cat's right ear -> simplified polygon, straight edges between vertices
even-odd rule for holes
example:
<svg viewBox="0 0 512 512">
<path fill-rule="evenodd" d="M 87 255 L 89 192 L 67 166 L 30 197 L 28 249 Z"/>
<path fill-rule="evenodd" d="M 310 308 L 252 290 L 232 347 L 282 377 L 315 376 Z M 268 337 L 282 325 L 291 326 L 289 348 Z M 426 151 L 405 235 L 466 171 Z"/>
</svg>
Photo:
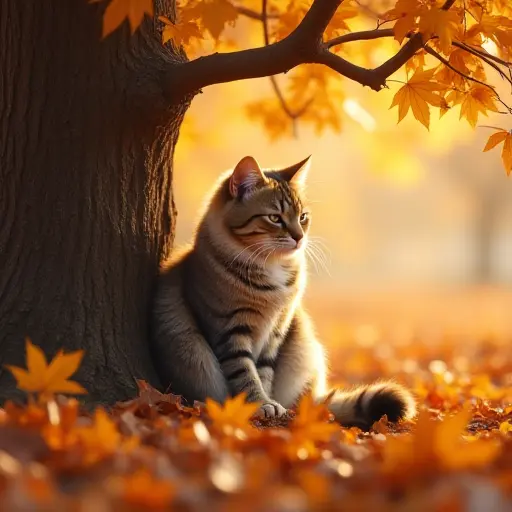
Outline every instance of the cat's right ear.
<svg viewBox="0 0 512 512">
<path fill-rule="evenodd" d="M 229 180 L 229 189 L 230 193 L 233 198 L 239 198 L 259 186 L 265 183 L 267 180 L 263 172 L 254 158 L 250 156 L 243 157 L 235 168 Z"/>
</svg>

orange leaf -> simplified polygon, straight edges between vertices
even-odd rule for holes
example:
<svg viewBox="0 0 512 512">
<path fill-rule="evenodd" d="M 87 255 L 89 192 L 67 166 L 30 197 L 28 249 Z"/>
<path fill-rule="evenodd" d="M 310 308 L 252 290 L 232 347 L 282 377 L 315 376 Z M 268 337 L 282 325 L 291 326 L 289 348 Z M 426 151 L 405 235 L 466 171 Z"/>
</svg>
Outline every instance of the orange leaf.
<svg viewBox="0 0 512 512">
<path fill-rule="evenodd" d="M 196 20 L 190 20 L 183 17 L 179 23 L 177 24 L 172 23 L 166 16 L 159 16 L 158 19 L 165 24 L 162 33 L 162 43 L 164 44 L 172 40 L 176 46 L 187 46 L 195 39 L 202 39 L 202 34 Z"/>
<path fill-rule="evenodd" d="M 421 14 L 419 20 L 419 30 L 423 35 L 424 42 L 434 35 L 439 36 L 439 47 L 444 54 L 449 54 L 453 38 L 457 33 L 459 29 L 459 15 L 454 11 L 440 9 L 436 7 L 432 7 Z"/>
<path fill-rule="evenodd" d="M 153 16 L 153 0 L 111 0 L 103 16 L 103 27 L 102 34 L 104 38 L 115 30 L 128 18 L 132 34 L 137 29 L 142 22 L 145 14 Z M 96 0 L 89 0 L 93 2 Z"/>
<path fill-rule="evenodd" d="M 239 13 L 235 6 L 228 0 L 203 0 L 195 2 L 188 10 L 189 17 L 198 19 L 205 30 L 209 32 L 213 39 L 217 40 L 228 24 L 233 25 L 238 17 Z"/>
<path fill-rule="evenodd" d="M 502 153 L 502 157 L 503 163 L 508 176 L 512 171 L 512 136 L 510 132 L 505 140 L 503 149 Z"/>
<path fill-rule="evenodd" d="M 24 391 L 39 393 L 42 397 L 46 397 L 55 393 L 62 393 L 83 394 L 87 392 L 81 385 L 73 381 L 68 380 L 71 375 L 75 373 L 79 366 L 83 356 L 83 351 L 81 350 L 66 354 L 60 350 L 48 366 L 43 352 L 40 347 L 34 346 L 28 338 L 26 344 L 27 370 L 14 366 L 7 365 L 6 367 L 13 375 L 17 381 L 17 386 Z"/>
<path fill-rule="evenodd" d="M 229 435 L 238 430 L 246 433 L 254 428 L 249 420 L 256 412 L 260 408 L 260 403 L 245 403 L 246 395 L 244 392 L 235 397 L 227 400 L 222 406 L 209 398 L 206 399 L 206 409 L 215 426 L 225 433 Z"/>
<path fill-rule="evenodd" d="M 473 128 L 475 128 L 478 120 L 479 113 L 487 116 L 487 111 L 497 112 L 498 110 L 495 102 L 496 98 L 496 93 L 491 89 L 479 84 L 473 84 L 465 94 L 461 105 L 460 118 L 465 117 Z"/>
<path fill-rule="evenodd" d="M 432 81 L 435 69 L 425 70 L 418 69 L 411 78 L 394 96 L 391 108 L 398 105 L 399 109 L 399 118 L 398 123 L 402 120 L 411 107 L 414 117 L 418 120 L 428 129 L 430 121 L 430 113 L 429 104 L 438 107 L 442 107 L 445 103 L 442 97 L 434 91 L 440 91 L 447 88 L 445 85 Z"/>
<path fill-rule="evenodd" d="M 492 149 L 497 145 L 505 140 L 509 134 L 509 132 L 504 130 L 493 134 L 490 136 L 482 152 L 486 152 Z"/>
</svg>

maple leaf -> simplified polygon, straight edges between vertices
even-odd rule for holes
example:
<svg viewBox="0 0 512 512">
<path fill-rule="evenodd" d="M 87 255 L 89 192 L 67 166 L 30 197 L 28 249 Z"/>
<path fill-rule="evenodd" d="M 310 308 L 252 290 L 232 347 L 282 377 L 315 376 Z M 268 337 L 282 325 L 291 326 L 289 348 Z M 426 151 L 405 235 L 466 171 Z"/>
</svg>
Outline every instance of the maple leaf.
<svg viewBox="0 0 512 512">
<path fill-rule="evenodd" d="M 291 458 L 307 458 L 317 456 L 318 452 L 317 443 L 329 441 L 333 434 L 340 431 L 340 427 L 336 423 L 330 422 L 331 416 L 326 403 L 316 403 L 311 394 L 306 394 L 301 399 L 298 405 L 296 415 L 290 424 L 291 438 L 286 450 Z"/>
<path fill-rule="evenodd" d="M 435 7 L 431 7 L 420 14 L 419 21 L 419 31 L 422 33 L 424 42 L 436 34 L 439 38 L 439 47 L 444 54 L 449 54 L 451 47 L 452 41 L 459 29 L 459 16 L 456 11 L 440 9 Z"/>
<path fill-rule="evenodd" d="M 498 112 L 498 109 L 495 102 L 496 100 L 496 93 L 491 89 L 479 84 L 472 84 L 469 89 L 465 94 L 461 104 L 460 118 L 466 117 L 470 125 L 475 129 L 478 119 L 479 112 L 487 116 L 487 111 Z"/>
<path fill-rule="evenodd" d="M 398 0 L 394 7 L 382 15 L 381 18 L 386 21 L 396 21 L 393 27 L 394 34 L 394 38 L 401 44 L 408 33 L 414 31 L 417 27 L 417 17 L 422 11 L 424 7 L 418 0 Z"/>
<path fill-rule="evenodd" d="M 274 33 L 274 37 L 278 40 L 282 39 L 291 33 L 298 25 L 302 20 L 309 9 L 311 3 L 306 0 L 290 0 L 285 10 L 280 14 L 277 28 Z"/>
<path fill-rule="evenodd" d="M 398 106 L 399 110 L 399 122 L 403 119 L 411 107 L 414 117 L 418 120 L 429 130 L 430 114 L 429 104 L 438 107 L 440 107 L 444 105 L 442 96 L 434 92 L 446 89 L 445 85 L 432 81 L 433 76 L 436 68 L 424 71 L 419 68 L 407 83 L 395 94 L 391 107 Z"/>
<path fill-rule="evenodd" d="M 142 22 L 145 14 L 153 16 L 153 0 L 111 0 L 103 16 L 103 23 L 102 36 L 105 37 L 118 28 L 127 17 L 129 22 L 131 33 L 134 33 Z M 96 3 L 102 0 L 90 0 L 90 3 Z"/>
<path fill-rule="evenodd" d="M 88 392 L 81 385 L 76 382 L 68 380 L 76 371 L 80 365 L 84 352 L 81 350 L 65 354 L 60 350 L 48 366 L 45 355 L 42 349 L 32 344 L 27 337 L 26 344 L 27 370 L 14 366 L 8 365 L 4 366 L 13 374 L 17 381 L 17 386 L 22 390 L 33 393 L 39 393 L 41 398 L 47 398 L 56 393 L 84 394 Z"/>
<path fill-rule="evenodd" d="M 230 435 L 238 431 L 246 433 L 253 429 L 253 427 L 249 420 L 256 412 L 260 408 L 260 403 L 246 403 L 246 393 L 242 393 L 232 398 L 227 399 L 222 406 L 208 397 L 206 400 L 206 410 L 212 420 L 214 425 L 221 431 L 228 435 Z"/>
<path fill-rule="evenodd" d="M 162 32 L 162 45 L 172 40 L 176 46 L 183 46 L 187 47 L 195 39 L 202 39 L 202 34 L 196 20 L 186 18 L 180 20 L 180 23 L 175 24 L 166 17 L 164 16 L 159 16 L 158 18 L 164 25 Z"/>
<path fill-rule="evenodd" d="M 330 39 L 334 38 L 342 34 L 343 32 L 350 31 L 350 27 L 347 25 L 346 20 L 353 18 L 358 15 L 358 7 L 350 2 L 346 1 L 337 10 L 328 25 L 325 31 L 325 38 Z"/>
<path fill-rule="evenodd" d="M 187 6 L 187 10 L 190 17 L 200 20 L 202 26 L 209 32 L 213 39 L 218 40 L 225 27 L 228 24 L 233 25 L 238 17 L 239 13 L 235 6 L 228 0 L 200 0 L 189 6 Z"/>
<path fill-rule="evenodd" d="M 77 427 L 71 432 L 76 435 L 77 441 L 83 448 L 83 465 L 91 465 L 114 453 L 114 452 L 120 445 L 121 439 L 121 435 L 115 424 L 103 408 L 97 408 L 94 413 L 92 425 L 87 426 Z"/>
<path fill-rule="evenodd" d="M 502 142 L 504 143 L 502 153 L 502 159 L 505 170 L 508 176 L 512 173 L 512 131 L 500 130 L 490 136 L 483 151 L 486 152 L 492 149 L 496 146 Z"/>
</svg>

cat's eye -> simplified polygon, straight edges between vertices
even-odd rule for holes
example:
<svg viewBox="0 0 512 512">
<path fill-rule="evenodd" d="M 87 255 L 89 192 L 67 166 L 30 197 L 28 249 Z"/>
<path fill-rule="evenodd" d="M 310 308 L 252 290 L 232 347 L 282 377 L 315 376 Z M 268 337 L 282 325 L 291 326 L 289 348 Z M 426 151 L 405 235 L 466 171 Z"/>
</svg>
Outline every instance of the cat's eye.
<svg viewBox="0 0 512 512">
<path fill-rule="evenodd" d="M 272 223 L 279 224 L 281 223 L 281 219 L 280 215 L 275 214 L 271 214 L 267 216 L 269 217 L 268 218 Z"/>
<path fill-rule="evenodd" d="M 307 222 L 308 220 L 308 213 L 302 213 L 299 219 L 302 224 Z"/>
</svg>

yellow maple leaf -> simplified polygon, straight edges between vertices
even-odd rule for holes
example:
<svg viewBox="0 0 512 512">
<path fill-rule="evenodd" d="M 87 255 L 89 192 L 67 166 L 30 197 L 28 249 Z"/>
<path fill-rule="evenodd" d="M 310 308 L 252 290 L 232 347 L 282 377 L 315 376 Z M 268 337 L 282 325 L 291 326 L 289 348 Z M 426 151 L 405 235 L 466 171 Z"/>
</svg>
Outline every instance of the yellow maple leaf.
<svg viewBox="0 0 512 512">
<path fill-rule="evenodd" d="M 434 35 L 439 36 L 439 46 L 442 52 L 446 54 L 450 53 L 452 41 L 456 34 L 458 33 L 460 20 L 457 12 L 450 10 L 445 10 L 434 7 L 425 10 L 420 14 L 419 21 L 419 31 L 422 32 L 424 43 Z"/>
<path fill-rule="evenodd" d="M 201 0 L 187 6 L 190 17 L 198 19 L 205 30 L 209 32 L 213 39 L 217 40 L 228 24 L 233 25 L 238 17 L 239 13 L 235 6 L 228 0 Z"/>
<path fill-rule="evenodd" d="M 194 39 L 201 39 L 202 35 L 197 21 L 183 17 L 181 18 L 179 23 L 175 24 L 166 17 L 164 16 L 159 16 L 158 18 L 164 25 L 162 32 L 162 45 L 172 40 L 176 46 L 183 46 L 187 47 Z"/>
<path fill-rule="evenodd" d="M 145 14 L 153 16 L 153 0 L 111 0 L 103 16 L 103 24 L 102 35 L 105 37 L 118 28 L 127 17 L 130 25 L 131 33 L 135 31 L 142 22 Z M 90 3 L 95 3 L 101 0 L 90 0 Z"/>
<path fill-rule="evenodd" d="M 253 429 L 253 427 L 249 420 L 256 412 L 259 408 L 261 404 L 257 403 L 246 403 L 246 393 L 241 393 L 233 398 L 229 398 L 222 405 L 209 398 L 206 399 L 206 410 L 216 427 L 226 434 L 230 435 L 237 431 L 241 431 L 246 433 Z"/>
<path fill-rule="evenodd" d="M 306 0 L 290 0 L 285 10 L 280 14 L 277 27 L 274 33 L 274 37 L 278 40 L 282 39 L 291 33 L 298 25 L 302 20 L 309 9 L 311 3 Z"/>
<path fill-rule="evenodd" d="M 325 38 L 328 40 L 336 37 L 340 35 L 344 32 L 350 31 L 349 25 L 347 25 L 346 20 L 356 17 L 359 11 L 357 5 L 345 0 L 335 13 L 325 31 Z"/>
<path fill-rule="evenodd" d="M 77 437 L 77 443 L 81 445 L 83 449 L 83 465 L 91 465 L 113 454 L 120 445 L 122 437 L 116 425 L 102 408 L 97 408 L 94 413 L 92 424 L 87 426 L 77 427 L 73 430 L 72 434 Z"/>
<path fill-rule="evenodd" d="M 47 398 L 56 393 L 84 394 L 88 392 L 81 385 L 76 382 L 68 380 L 76 371 L 80 365 L 83 355 L 83 349 L 65 354 L 60 350 L 48 366 L 45 355 L 42 349 L 32 344 L 27 337 L 26 346 L 27 370 L 15 366 L 7 365 L 5 366 L 13 375 L 16 379 L 18 388 L 28 392 L 39 393 L 41 398 Z"/>
<path fill-rule="evenodd" d="M 331 416 L 326 403 L 317 403 L 310 394 L 306 394 L 301 399 L 298 405 L 296 416 L 289 425 L 291 438 L 287 446 L 287 453 L 292 458 L 305 458 L 317 456 L 319 452 L 316 443 L 329 441 L 333 434 L 337 432 L 341 432 L 340 425 L 329 421 Z"/>
<path fill-rule="evenodd" d="M 512 173 L 512 131 L 500 130 L 490 136 L 483 151 L 486 152 L 494 148 L 494 147 L 502 142 L 504 143 L 502 153 L 502 159 L 505 170 L 508 176 Z"/>
<path fill-rule="evenodd" d="M 472 84 L 469 89 L 465 93 L 464 98 L 461 104 L 460 118 L 465 117 L 473 128 L 475 128 L 478 120 L 479 113 L 487 116 L 487 111 L 498 112 L 498 109 L 495 102 L 496 100 L 496 93 L 491 88 L 478 84 Z"/>
<path fill-rule="evenodd" d="M 436 68 L 424 71 L 419 68 L 407 83 L 395 94 L 391 107 L 398 106 L 399 110 L 399 117 L 398 122 L 402 121 L 411 107 L 414 117 L 429 130 L 430 114 L 429 104 L 438 107 L 444 106 L 442 95 L 436 94 L 436 91 L 446 90 L 446 86 L 435 81 L 432 81 Z"/>
<path fill-rule="evenodd" d="M 392 21 L 396 20 L 395 24 L 393 28 L 394 34 L 394 38 L 401 44 L 408 33 L 414 31 L 417 27 L 417 18 L 424 8 L 423 4 L 418 0 L 398 0 L 394 7 L 381 16 L 384 21 Z"/>
</svg>

